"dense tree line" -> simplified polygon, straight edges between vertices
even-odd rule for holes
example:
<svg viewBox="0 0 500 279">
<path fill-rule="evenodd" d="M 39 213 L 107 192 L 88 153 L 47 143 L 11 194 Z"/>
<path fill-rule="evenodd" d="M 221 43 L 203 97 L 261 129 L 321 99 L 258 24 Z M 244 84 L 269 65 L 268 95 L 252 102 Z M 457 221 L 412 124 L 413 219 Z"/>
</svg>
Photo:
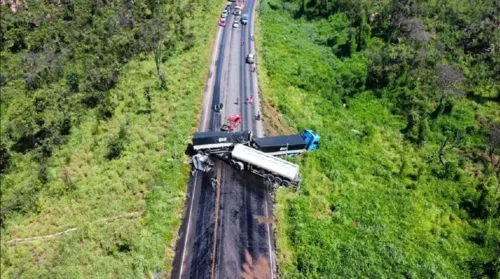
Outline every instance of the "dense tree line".
<svg viewBox="0 0 500 279">
<path fill-rule="evenodd" d="M 265 0 L 261 8 L 264 34 L 262 53 L 276 104 L 280 112 L 290 117 L 300 129 L 315 125 L 331 149 L 323 149 L 318 154 L 308 155 L 304 164 L 308 171 L 302 196 L 280 204 L 286 209 L 282 220 L 290 227 L 283 230 L 293 253 L 292 265 L 284 268 L 286 276 L 310 278 L 331 277 L 384 277 L 425 278 L 444 275 L 454 277 L 499 278 L 500 234 L 499 228 L 500 208 L 499 136 L 500 114 L 500 64 L 499 9 L 497 1 L 485 0 L 480 1 L 356 0 Z M 382 212 L 380 204 L 400 199 L 415 204 L 422 202 L 443 212 L 452 211 L 468 230 L 449 229 L 470 251 L 466 257 L 458 256 L 438 267 L 435 262 L 426 260 L 419 250 L 396 248 L 412 231 L 413 220 L 404 218 L 427 218 L 423 212 L 416 213 L 403 205 L 398 209 L 401 214 Z M 353 123 L 363 127 L 359 119 L 377 123 L 385 121 L 380 113 L 380 120 L 367 108 L 345 113 L 354 118 L 346 121 L 350 127 L 341 133 L 331 130 L 345 128 L 331 119 L 329 115 L 344 116 L 336 111 L 342 107 L 350 109 L 351 101 L 361 107 L 365 101 L 389 109 L 395 122 L 402 122 L 395 139 L 386 139 L 379 131 L 390 132 L 389 128 L 368 124 L 363 129 L 356 127 L 362 146 L 350 136 Z M 402 135 L 405 150 L 399 172 L 389 173 L 390 165 L 377 165 L 385 155 L 380 141 L 380 155 L 369 147 L 377 136 L 399 145 L 398 135 Z M 416 248 L 427 247 L 429 255 L 458 255 L 463 247 L 431 248 L 434 239 L 449 244 L 453 243 L 447 235 L 435 238 L 434 232 L 414 241 Z M 315 218 L 320 212 L 310 213 L 320 199 L 309 192 L 326 193 L 332 217 Z M 343 234 L 352 227 L 341 222 L 354 216 L 367 226 L 353 236 Z M 409 225 L 406 235 L 388 236 L 384 243 L 381 235 L 372 231 L 380 227 L 388 234 L 392 230 L 397 231 L 404 225 Z M 305 95 L 312 100 L 315 106 L 298 107 L 291 103 Z M 387 193 L 378 195 L 370 193 L 371 188 Z M 456 270 L 445 270 L 448 264 L 459 266 Z M 364 166 L 364 161 L 374 159 L 373 166 Z M 363 185 L 367 193 L 355 192 Z M 419 257 L 419 263 L 412 262 L 413 257 Z M 358 221 L 352 220 L 354 227 L 358 227 Z M 347 149 L 355 153 L 341 153 Z M 401 185 L 407 186 L 399 193 Z M 378 181 L 384 186 L 378 189 Z"/>
<path fill-rule="evenodd" d="M 336 56 L 342 59 L 363 56 L 362 68 L 366 67 L 366 76 L 354 78 L 347 76 L 323 83 L 316 83 L 314 88 L 307 89 L 338 93 L 345 100 L 364 90 L 369 90 L 379 97 L 390 99 L 394 104 L 393 108 L 395 112 L 407 117 L 407 125 L 402 131 L 410 142 L 422 144 L 428 136 L 429 124 L 436 126 L 436 119 L 441 115 L 451 115 L 455 102 L 467 98 L 481 104 L 491 101 L 500 102 L 500 42 L 498 34 L 498 19 L 499 9 L 493 1 L 486 0 L 469 3 L 462 1 L 442 1 L 438 3 L 430 1 L 400 0 L 359 1 L 351 0 L 298 0 L 296 1 L 283 1 L 283 7 L 289 9 L 295 18 L 305 18 L 309 20 L 324 20 L 321 24 L 319 36 L 314 38 L 318 44 L 329 47 Z M 494 117 L 483 120 L 479 127 L 456 127 L 450 126 L 432 127 L 436 129 L 441 129 L 443 134 L 457 138 L 466 133 L 480 133 L 484 139 L 491 133 L 495 135 L 494 128 L 497 123 Z M 281 5 L 269 0 L 268 5 L 275 8 Z"/>
<path fill-rule="evenodd" d="M 194 43 L 193 31 L 188 22 L 192 15 L 190 5 L 202 5 L 206 8 L 209 3 L 201 0 L 188 3 L 170 0 L 124 1 L 102 0 L 81 1 L 77 0 L 46 0 L 42 1 L 8 1 L 0 6 L 1 17 L 0 36 L 0 57 L 1 120 L 0 173 L 7 173 L 14 164 L 13 159 L 15 154 L 27 156 L 40 166 L 38 178 L 32 185 L 21 189 L 15 194 L 2 197 L 1 221 L 11 212 L 28 212 L 32 209 L 38 192 L 47 179 L 45 164 L 55 148 L 65 144 L 72 128 L 79 124 L 82 119 L 91 115 L 105 122 L 113 116 L 116 102 L 111 91 L 119 81 L 122 68 L 132 59 L 154 59 L 161 88 L 167 89 L 166 75 L 168 69 L 162 69 L 160 65 L 172 56 L 190 49 Z M 110 146 L 107 158 L 112 159 L 119 155 L 123 138 L 121 133 Z"/>
</svg>

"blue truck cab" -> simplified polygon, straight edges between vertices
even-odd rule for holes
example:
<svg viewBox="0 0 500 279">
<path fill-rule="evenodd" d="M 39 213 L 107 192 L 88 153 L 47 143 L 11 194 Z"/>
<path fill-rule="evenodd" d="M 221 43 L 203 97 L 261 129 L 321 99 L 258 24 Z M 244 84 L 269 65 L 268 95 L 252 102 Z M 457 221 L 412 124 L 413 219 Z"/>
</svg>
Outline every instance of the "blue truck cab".
<svg viewBox="0 0 500 279">
<path fill-rule="evenodd" d="M 319 148 L 320 136 L 315 133 L 314 131 L 310 130 L 304 130 L 301 135 L 304 140 L 306 144 L 306 149 L 307 151 L 311 151 L 315 150 Z"/>
</svg>

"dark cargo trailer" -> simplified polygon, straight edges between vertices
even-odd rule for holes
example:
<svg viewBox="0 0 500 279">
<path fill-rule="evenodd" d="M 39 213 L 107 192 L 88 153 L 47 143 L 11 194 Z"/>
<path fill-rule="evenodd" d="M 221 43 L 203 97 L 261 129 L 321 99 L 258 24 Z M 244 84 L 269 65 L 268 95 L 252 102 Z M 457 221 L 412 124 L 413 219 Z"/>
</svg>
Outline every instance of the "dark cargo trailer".
<svg viewBox="0 0 500 279">
<path fill-rule="evenodd" d="M 239 131 L 237 132 L 198 132 L 194 134 L 192 139 L 193 143 L 193 149 L 196 151 L 204 151 L 208 153 L 226 152 L 237 143 L 246 143 L 250 141 L 251 137 L 251 132 L 245 131 L 241 132 Z"/>
<path fill-rule="evenodd" d="M 262 152 L 268 153 L 272 155 L 296 154 L 301 153 L 306 151 L 306 144 L 301 135 L 295 135 L 279 136 L 271 137 L 257 138 L 253 139 L 252 143 L 252 147 Z"/>
</svg>

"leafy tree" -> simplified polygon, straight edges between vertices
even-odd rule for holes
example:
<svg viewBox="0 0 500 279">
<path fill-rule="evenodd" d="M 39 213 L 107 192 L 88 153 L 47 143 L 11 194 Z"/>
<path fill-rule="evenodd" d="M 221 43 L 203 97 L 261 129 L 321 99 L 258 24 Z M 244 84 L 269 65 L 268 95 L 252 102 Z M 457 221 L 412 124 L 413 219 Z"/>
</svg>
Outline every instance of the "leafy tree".
<svg viewBox="0 0 500 279">
<path fill-rule="evenodd" d="M 66 77 L 68 89 L 71 92 L 75 92 L 73 93 L 79 92 L 79 78 L 78 74 L 74 73 L 69 73 Z"/>
<path fill-rule="evenodd" d="M 124 143 L 126 139 L 126 130 L 124 126 L 122 125 L 119 132 L 117 136 L 111 140 L 108 144 L 108 151 L 105 157 L 109 160 L 111 160 L 119 158 L 121 154 L 124 149 Z"/>
<path fill-rule="evenodd" d="M 118 138 L 114 139 L 108 144 L 108 153 L 106 154 L 106 158 L 109 160 L 111 160 L 119 158 L 124 148 L 123 141 Z"/>
<path fill-rule="evenodd" d="M 5 144 L 1 143 L 0 146 L 0 174 L 4 172 L 9 166 L 11 161 L 11 157 Z"/>
<path fill-rule="evenodd" d="M 499 123 L 495 123 L 491 125 L 489 134 L 486 139 L 486 148 L 487 154 L 493 167 L 499 171 L 500 171 L 500 125 Z"/>
<path fill-rule="evenodd" d="M 394 0 L 372 1 L 271 0 L 262 2 L 260 10 L 263 62 L 269 79 L 267 96 L 292 127 L 315 127 L 330 148 L 317 154 L 310 153 L 300 162 L 304 178 L 300 195 L 295 196 L 285 191 L 277 194 L 277 236 L 281 277 L 300 278 L 360 278 L 369 274 L 373 277 L 390 277 L 396 274 L 409 278 L 424 277 L 497 278 L 500 235 L 498 217 L 498 176 L 491 161 L 497 162 L 498 153 L 491 156 L 495 140 L 491 132 L 484 138 L 485 123 L 498 115 L 498 53 L 494 51 L 498 40 L 491 26 L 491 16 L 496 7 L 494 1 L 488 0 L 478 2 Z M 343 94 L 338 99 L 349 97 L 349 110 L 330 104 L 334 94 Z M 374 127 L 370 136 L 359 137 L 359 127 Z M 360 263 L 359 257 L 366 259 L 368 264 Z M 466 229 L 458 224 L 469 224 Z M 431 254 L 436 257 L 422 257 Z"/>
<path fill-rule="evenodd" d="M 419 122 L 418 133 L 418 143 L 421 147 L 430 137 L 430 129 L 427 120 L 425 118 Z"/>
</svg>

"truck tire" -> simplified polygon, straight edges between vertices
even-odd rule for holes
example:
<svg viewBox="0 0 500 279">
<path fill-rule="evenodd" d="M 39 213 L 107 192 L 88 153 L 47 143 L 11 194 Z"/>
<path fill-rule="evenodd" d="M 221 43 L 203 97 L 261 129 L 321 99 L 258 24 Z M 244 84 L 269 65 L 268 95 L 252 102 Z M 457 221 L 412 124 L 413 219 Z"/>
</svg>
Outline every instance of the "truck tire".
<svg viewBox="0 0 500 279">
<path fill-rule="evenodd" d="M 240 171 L 244 170 L 244 164 L 240 162 L 235 162 L 235 165 L 234 165 L 236 169 Z"/>
<path fill-rule="evenodd" d="M 287 188 L 290 186 L 290 182 L 285 180 L 283 182 L 282 180 L 281 186 Z"/>
<path fill-rule="evenodd" d="M 282 184 L 283 180 L 279 177 L 275 177 L 274 182 L 275 184 L 280 185 Z"/>
<path fill-rule="evenodd" d="M 273 182 L 274 180 L 274 176 L 272 174 L 268 174 L 267 176 L 266 174 L 266 180 L 270 182 Z"/>
</svg>

